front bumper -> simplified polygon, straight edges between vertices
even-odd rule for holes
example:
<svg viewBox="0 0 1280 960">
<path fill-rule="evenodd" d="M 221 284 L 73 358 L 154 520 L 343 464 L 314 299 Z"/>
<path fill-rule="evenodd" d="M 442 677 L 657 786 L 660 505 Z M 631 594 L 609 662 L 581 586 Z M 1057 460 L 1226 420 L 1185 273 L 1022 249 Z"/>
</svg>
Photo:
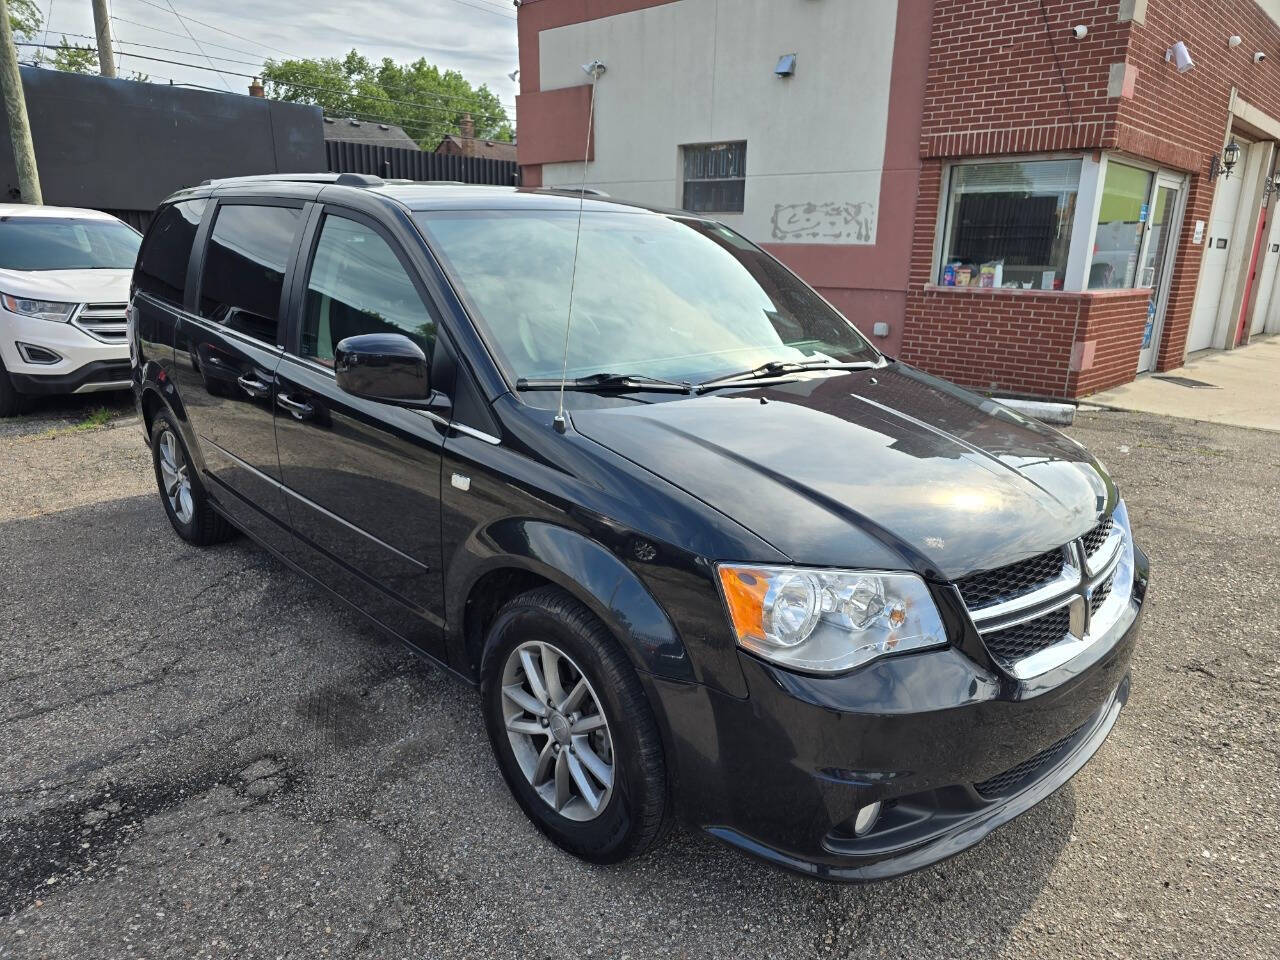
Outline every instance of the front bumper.
<svg viewBox="0 0 1280 960">
<path fill-rule="evenodd" d="M 957 648 L 888 658 L 841 677 L 814 678 L 797 675 L 741 654 L 749 694 L 741 700 L 698 685 L 646 679 L 662 707 L 671 749 L 679 804 L 686 817 L 713 835 L 777 865 L 820 878 L 847 881 L 876 881 L 923 868 L 964 850 L 1057 790 L 1093 756 L 1112 728 L 1128 696 L 1130 657 L 1139 632 L 1147 577 L 1147 559 L 1139 552 L 1130 613 L 1079 657 L 1032 681 L 1019 681 L 984 667 Z M 854 836 L 852 821 L 859 808 L 878 800 L 885 804 L 878 824 L 863 837 Z"/>
<path fill-rule="evenodd" d="M 0 357 L 16 389 L 23 394 L 57 394 L 129 388 L 129 351 L 127 342 L 104 342 L 91 336 L 75 324 L 25 317 L 0 309 Z M 20 345 L 50 352 L 57 358 L 55 362 L 33 363 L 27 360 Z"/>
</svg>

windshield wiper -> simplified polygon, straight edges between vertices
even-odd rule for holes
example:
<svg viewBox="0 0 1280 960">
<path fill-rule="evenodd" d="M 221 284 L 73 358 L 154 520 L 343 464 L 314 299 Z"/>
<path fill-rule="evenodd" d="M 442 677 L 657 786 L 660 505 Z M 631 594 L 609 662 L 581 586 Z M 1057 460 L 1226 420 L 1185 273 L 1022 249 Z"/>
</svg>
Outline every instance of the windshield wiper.
<svg viewBox="0 0 1280 960">
<path fill-rule="evenodd" d="M 792 373 L 814 370 L 846 370 L 873 369 L 880 365 L 875 361 L 858 361 L 840 362 L 829 360 L 811 360 L 807 361 L 770 361 L 752 369 L 707 380 L 695 385 L 695 392 L 701 392 L 719 387 L 747 384 L 757 380 L 782 376 Z"/>
<path fill-rule="evenodd" d="M 565 390 L 594 391 L 653 391 L 691 393 L 695 385 L 689 382 L 678 382 L 636 374 L 625 374 L 603 372 L 564 381 Z M 516 383 L 517 391 L 560 390 L 561 380 L 554 378 L 537 379 L 519 378 Z"/>
</svg>

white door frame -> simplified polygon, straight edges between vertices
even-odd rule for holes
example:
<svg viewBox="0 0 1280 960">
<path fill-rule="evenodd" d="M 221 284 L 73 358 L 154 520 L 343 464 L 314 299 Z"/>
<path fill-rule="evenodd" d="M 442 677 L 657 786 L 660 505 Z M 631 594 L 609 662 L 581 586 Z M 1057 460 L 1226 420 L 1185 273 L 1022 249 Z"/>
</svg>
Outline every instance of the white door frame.
<svg viewBox="0 0 1280 960">
<path fill-rule="evenodd" d="M 1155 369 L 1164 325 L 1172 274 L 1179 244 L 1181 227 L 1187 201 L 1188 176 L 1160 170 L 1154 178 L 1148 203 L 1149 217 L 1153 217 L 1160 188 L 1170 188 L 1176 191 L 1175 205 L 1166 228 L 1168 238 L 1162 264 L 1156 265 L 1160 280 L 1151 293 L 1157 305 L 1151 340 L 1149 363 L 1144 367 L 1141 362 L 1141 350 L 1140 346 L 1139 372 Z M 1145 258 L 1151 238 L 1151 231 L 1148 225 L 1139 254 L 1138 264 L 1140 269 Z"/>
</svg>

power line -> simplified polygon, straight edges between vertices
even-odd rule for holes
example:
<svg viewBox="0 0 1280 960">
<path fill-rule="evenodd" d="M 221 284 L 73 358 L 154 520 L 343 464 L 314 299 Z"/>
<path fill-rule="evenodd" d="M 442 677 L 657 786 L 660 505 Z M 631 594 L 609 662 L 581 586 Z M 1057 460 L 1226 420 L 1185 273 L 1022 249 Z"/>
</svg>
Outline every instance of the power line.
<svg viewBox="0 0 1280 960">
<path fill-rule="evenodd" d="M 470 0 L 452 0 L 456 3 L 512 21 L 516 20 L 515 16 L 493 9 L 488 6 L 482 6 L 477 3 Z"/>
<path fill-rule="evenodd" d="M 232 37 L 285 55 L 295 59 L 299 59 L 295 55 L 281 49 L 229 31 L 197 19 L 188 17 L 189 22 L 197 24 Z M 162 10 L 167 10 L 164 6 L 151 0 L 137 0 L 135 1 Z"/>
<path fill-rule="evenodd" d="M 111 19 L 119 23 L 125 23 L 153 31 L 168 36 L 185 39 L 186 35 L 164 30 L 147 24 L 121 17 L 117 17 L 113 15 Z M 212 42 L 205 40 L 203 46 L 220 48 L 252 57 L 261 57 L 259 53 Z M 148 45 L 135 43 L 134 45 L 144 46 Z M 170 49 L 162 47 L 156 47 L 156 49 Z"/>
<path fill-rule="evenodd" d="M 205 59 L 210 59 L 209 55 L 193 51 L 131 41 L 116 37 L 115 43 L 174 53 L 180 53 L 205 57 Z M 257 62 L 214 56 L 212 59 L 235 64 L 254 67 L 259 66 Z M 61 36 L 92 40 L 97 39 L 90 35 L 58 31 Z M 116 51 L 123 55 L 131 55 L 126 51 Z"/>
<path fill-rule="evenodd" d="M 205 58 L 211 67 L 214 66 L 213 61 L 201 48 L 199 43 L 191 32 L 184 19 L 178 13 L 171 0 L 165 0 L 167 5 L 184 30 L 200 52 Z M 222 73 L 217 73 L 221 81 L 229 91 L 231 88 Z"/>
</svg>

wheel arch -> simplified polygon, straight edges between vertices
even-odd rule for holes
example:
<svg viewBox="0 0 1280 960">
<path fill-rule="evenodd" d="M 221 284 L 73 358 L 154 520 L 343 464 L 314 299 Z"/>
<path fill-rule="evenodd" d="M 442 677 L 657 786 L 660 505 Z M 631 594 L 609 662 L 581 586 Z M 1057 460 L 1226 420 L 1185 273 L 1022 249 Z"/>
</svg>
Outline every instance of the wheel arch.
<svg viewBox="0 0 1280 960">
<path fill-rule="evenodd" d="M 564 526 L 530 519 L 501 520 L 469 538 L 447 578 L 446 592 L 451 654 L 457 666 L 472 677 L 480 676 L 486 631 L 502 605 L 515 596 L 544 585 L 555 585 L 585 605 L 611 632 L 638 671 L 683 680 L 693 680 L 691 664 L 679 634 L 657 600 L 637 576 L 603 544 Z"/>
</svg>

